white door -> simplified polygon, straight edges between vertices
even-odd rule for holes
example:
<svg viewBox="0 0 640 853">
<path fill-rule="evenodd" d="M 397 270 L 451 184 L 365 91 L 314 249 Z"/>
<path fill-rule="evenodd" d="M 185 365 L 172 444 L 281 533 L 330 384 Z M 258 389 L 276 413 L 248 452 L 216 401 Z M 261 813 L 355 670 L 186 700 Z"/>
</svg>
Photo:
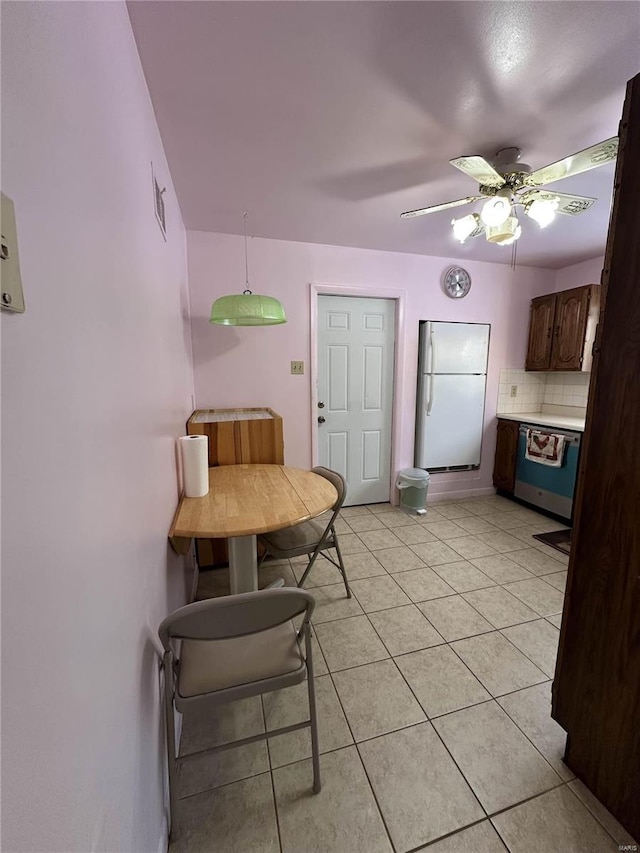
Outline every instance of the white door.
<svg viewBox="0 0 640 853">
<path fill-rule="evenodd" d="M 416 463 L 418 467 L 428 469 L 447 467 L 479 465 L 483 430 L 485 389 L 486 375 L 457 375 L 423 374 L 420 379 L 422 386 L 419 392 L 420 407 L 416 440 Z"/>
<path fill-rule="evenodd" d="M 389 501 L 391 485 L 391 434 L 393 395 L 395 300 L 389 299 L 320 295 L 318 299 L 318 343 L 317 422 L 319 464 L 340 472 L 347 480 L 347 497 L 344 505 L 353 505 Z"/>
</svg>

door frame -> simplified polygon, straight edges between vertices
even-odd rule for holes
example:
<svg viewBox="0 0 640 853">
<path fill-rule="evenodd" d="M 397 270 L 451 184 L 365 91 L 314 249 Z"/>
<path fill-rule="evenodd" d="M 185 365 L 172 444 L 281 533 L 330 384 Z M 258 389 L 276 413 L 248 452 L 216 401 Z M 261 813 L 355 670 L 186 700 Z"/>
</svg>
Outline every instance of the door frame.
<svg viewBox="0 0 640 853">
<path fill-rule="evenodd" d="M 405 372 L 405 331 L 407 290 L 376 286 L 370 287 L 315 283 L 311 282 L 310 287 L 310 399 L 312 467 L 318 464 L 317 405 L 318 359 L 318 296 L 349 296 L 363 298 L 381 298 L 395 300 L 394 359 L 391 432 L 390 487 L 390 503 L 398 505 L 397 490 L 394 488 L 398 462 L 401 457 L 401 435 L 400 414 L 404 409 L 404 391 L 402 379 Z"/>
</svg>

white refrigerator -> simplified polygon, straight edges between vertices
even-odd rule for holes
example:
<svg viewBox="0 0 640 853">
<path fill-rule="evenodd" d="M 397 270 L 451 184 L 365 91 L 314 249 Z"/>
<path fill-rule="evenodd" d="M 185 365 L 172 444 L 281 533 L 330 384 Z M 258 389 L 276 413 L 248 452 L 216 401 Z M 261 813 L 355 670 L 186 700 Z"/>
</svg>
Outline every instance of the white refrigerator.
<svg viewBox="0 0 640 853">
<path fill-rule="evenodd" d="M 419 362 L 415 454 L 415 467 L 429 470 L 478 467 L 480 463 L 490 328 L 489 324 L 421 321 L 419 339 Z"/>
</svg>

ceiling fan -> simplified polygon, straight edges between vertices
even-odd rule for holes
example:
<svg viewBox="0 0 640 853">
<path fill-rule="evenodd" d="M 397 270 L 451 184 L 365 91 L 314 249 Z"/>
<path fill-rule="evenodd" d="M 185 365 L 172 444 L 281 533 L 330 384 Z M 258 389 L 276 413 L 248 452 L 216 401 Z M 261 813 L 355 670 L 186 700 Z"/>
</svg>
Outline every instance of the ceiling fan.
<svg viewBox="0 0 640 853">
<path fill-rule="evenodd" d="M 522 149 L 511 147 L 498 150 L 491 164 L 481 156 L 459 157 L 448 162 L 479 183 L 478 194 L 448 202 L 402 213 L 400 218 L 411 218 L 471 203 L 489 197 L 480 211 L 452 221 L 454 237 L 463 243 L 469 238 L 485 234 L 487 241 L 504 246 L 512 244 L 520 237 L 522 230 L 515 212 L 516 206 L 523 206 L 526 214 L 543 229 L 554 220 L 556 213 L 575 216 L 587 211 L 597 199 L 540 189 L 547 184 L 599 167 L 615 159 L 618 151 L 618 137 L 613 137 L 534 171 L 527 164 L 519 163 Z"/>
</svg>

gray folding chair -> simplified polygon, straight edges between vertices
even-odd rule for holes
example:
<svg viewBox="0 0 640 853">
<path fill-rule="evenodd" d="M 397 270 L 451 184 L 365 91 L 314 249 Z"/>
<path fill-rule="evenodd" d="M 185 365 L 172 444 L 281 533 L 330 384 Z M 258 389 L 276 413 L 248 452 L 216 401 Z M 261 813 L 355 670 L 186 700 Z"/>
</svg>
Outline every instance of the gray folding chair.
<svg viewBox="0 0 640 853">
<path fill-rule="evenodd" d="M 303 555 L 310 555 L 310 559 L 297 587 L 302 587 L 318 556 L 321 555 L 339 569 L 345 586 L 347 598 L 352 598 L 334 524 L 346 496 L 346 482 L 340 474 L 324 467 L 319 466 L 312 469 L 313 472 L 329 480 L 334 486 L 338 493 L 337 501 L 330 510 L 315 518 L 287 528 L 257 536 L 264 549 L 259 565 L 261 565 L 267 554 L 281 560 Z M 337 562 L 325 552 L 329 549 L 336 549 Z"/>
<path fill-rule="evenodd" d="M 196 602 L 180 608 L 163 619 L 158 631 L 164 650 L 166 725 L 170 797 L 170 824 L 176 812 L 178 763 L 196 756 L 264 739 L 310 726 L 313 764 L 313 790 L 316 794 L 321 788 L 311 639 L 309 622 L 315 603 L 312 594 L 296 588 L 282 588 L 257 591 Z M 310 717 L 306 721 L 180 757 L 176 756 L 174 708 L 182 713 L 203 708 L 214 710 L 222 704 L 291 686 L 303 681 L 307 677 Z M 301 629 L 296 630 L 292 619 L 304 613 Z"/>
</svg>

